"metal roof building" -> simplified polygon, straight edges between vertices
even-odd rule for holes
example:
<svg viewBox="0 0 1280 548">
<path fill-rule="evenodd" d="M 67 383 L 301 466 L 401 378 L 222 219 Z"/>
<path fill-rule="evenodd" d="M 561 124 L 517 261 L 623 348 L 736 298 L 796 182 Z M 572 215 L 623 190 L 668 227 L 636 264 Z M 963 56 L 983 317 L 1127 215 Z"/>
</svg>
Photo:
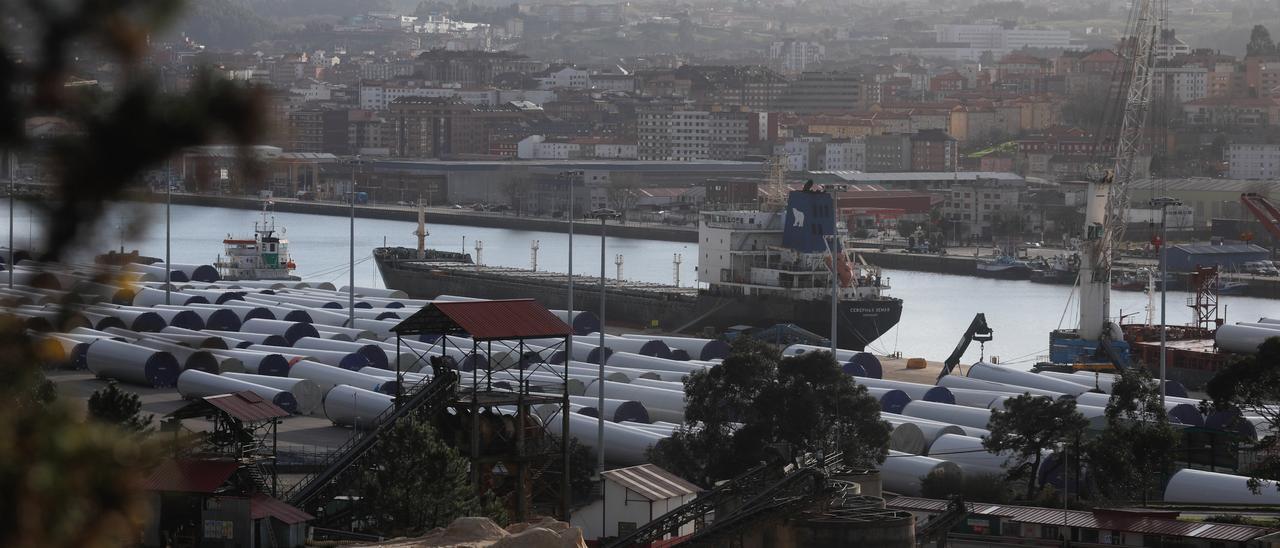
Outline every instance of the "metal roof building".
<svg viewBox="0 0 1280 548">
<path fill-rule="evenodd" d="M 1263 537 L 1276 533 L 1276 529 L 1245 525 L 1183 521 L 1177 519 L 1180 511 L 1139 508 L 1097 509 L 1090 511 L 1068 510 L 1022 506 L 969 503 L 969 517 L 949 534 L 953 545 L 968 546 L 1026 546 L 1060 542 L 1060 536 L 1065 532 L 1073 543 L 1151 546 L 1181 546 L 1199 548 L 1235 546 L 1271 546 Z M 948 501 L 913 497 L 896 497 L 886 502 L 886 508 L 910 511 L 920 519 L 937 515 L 946 509 Z"/>
<path fill-rule="evenodd" d="M 698 487 L 653 464 L 644 464 L 602 472 L 605 479 L 605 497 L 572 512 L 570 521 L 572 525 L 582 527 L 585 539 L 597 539 L 603 535 L 611 537 L 626 535 L 656 518 L 693 500 L 702 490 Z M 676 536 L 688 535 L 694 532 L 693 522 L 681 527 Z M 601 532 L 602 512 L 607 520 Z"/>
<path fill-rule="evenodd" d="M 1270 259 L 1270 253 L 1267 249 L 1253 244 L 1241 244 L 1215 245 L 1206 243 L 1171 245 L 1168 250 L 1168 270 L 1175 272 L 1190 272 L 1197 266 L 1217 266 L 1224 270 L 1231 271 L 1240 269 L 1244 263 Z"/>
</svg>

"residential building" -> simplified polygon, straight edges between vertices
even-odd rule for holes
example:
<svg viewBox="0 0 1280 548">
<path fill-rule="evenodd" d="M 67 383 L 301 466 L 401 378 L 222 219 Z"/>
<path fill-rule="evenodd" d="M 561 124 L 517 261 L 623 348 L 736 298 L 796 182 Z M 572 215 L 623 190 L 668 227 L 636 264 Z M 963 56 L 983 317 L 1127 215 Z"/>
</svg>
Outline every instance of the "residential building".
<svg viewBox="0 0 1280 548">
<path fill-rule="evenodd" d="M 318 107 L 304 107 L 289 113 L 289 143 L 288 150 L 292 152 L 327 152 L 337 154 L 345 154 L 349 151 L 348 130 L 348 112 L 342 109 Z"/>
<path fill-rule="evenodd" d="M 778 109 L 802 114 L 813 113 L 830 113 L 849 112 L 863 110 L 867 106 L 864 94 L 864 76 L 858 72 L 803 72 L 787 89 L 778 102 Z"/>
<path fill-rule="evenodd" d="M 783 73 L 792 74 L 803 72 L 816 66 L 821 62 L 825 54 L 825 48 L 822 44 L 815 42 L 791 39 L 775 42 L 770 46 L 769 56 Z"/>
<path fill-rule="evenodd" d="M 558 160 L 581 159 L 638 159 L 637 144 L 601 138 L 549 139 L 541 135 L 533 135 L 518 141 L 516 157 L 520 159 L 539 159 Z"/>
<path fill-rule="evenodd" d="M 589 89 L 591 86 L 589 73 L 585 70 L 579 69 L 569 66 L 556 69 L 551 69 L 533 77 L 539 82 L 540 89 L 555 89 L 559 88 L 582 89 Z"/>
<path fill-rule="evenodd" d="M 1183 66 L 1156 66 L 1152 72 L 1153 96 L 1157 98 L 1167 98 L 1178 104 L 1184 103 L 1208 97 L 1208 80 L 1209 70 L 1200 66 L 1187 65 Z"/>
<path fill-rule="evenodd" d="M 1009 28 L 996 24 L 939 24 L 934 27 L 936 42 L 941 43 L 958 43 L 965 44 L 972 48 L 987 50 L 1000 54 L 1023 49 L 1060 49 L 1064 50 L 1081 49 L 1083 47 L 1072 43 L 1070 31 L 1060 30 Z"/>
<path fill-rule="evenodd" d="M 1024 186 L 986 180 L 962 180 L 957 177 L 956 181 L 946 189 L 943 207 L 943 216 L 954 224 L 956 232 L 954 236 L 962 238 L 967 236 L 989 238 L 1001 228 L 1000 223 L 1021 218 L 1019 198 Z"/>
<path fill-rule="evenodd" d="M 1280 55 L 1272 55 L 1268 56 L 1253 56 L 1247 57 L 1242 61 L 1245 90 L 1246 95 L 1250 97 L 1270 97 L 1280 95 Z"/>
<path fill-rule="evenodd" d="M 1155 45 L 1155 55 L 1158 61 L 1170 61 L 1180 56 L 1190 55 L 1193 49 L 1185 42 L 1176 37 L 1176 29 L 1162 29 L 1160 38 Z"/>
<path fill-rule="evenodd" d="M 491 84 L 498 75 L 509 73 L 532 74 L 545 70 L 549 66 L 546 62 L 534 60 L 522 55 L 508 52 L 490 52 L 473 50 L 463 51 L 452 51 L 441 49 L 421 53 L 415 62 L 415 75 L 424 80 L 438 82 L 447 82 L 465 87 Z"/>
<path fill-rule="evenodd" d="M 1194 126 L 1235 126 L 1241 128 L 1267 128 L 1280 119 L 1280 103 L 1276 98 L 1268 97 L 1246 98 L 1207 97 L 1202 99 L 1187 102 L 1182 106 L 1186 124 Z"/>
<path fill-rule="evenodd" d="M 680 80 L 689 82 L 688 97 L 702 106 L 741 107 L 760 112 L 771 110 L 775 107 L 780 96 L 787 90 L 790 82 L 780 74 L 764 66 L 707 66 L 687 65 L 673 70 L 673 75 Z"/>
<path fill-rule="evenodd" d="M 640 160 L 672 160 L 679 161 L 702 160 L 738 160 L 748 154 L 750 144 L 754 142 L 752 117 L 757 113 L 732 110 L 720 111 L 685 110 L 681 108 L 651 107 L 638 110 L 637 120 L 638 154 Z"/>
<path fill-rule="evenodd" d="M 500 133 L 503 125 L 517 122 L 523 118 L 523 113 L 518 109 L 508 106 L 485 107 L 473 105 L 449 98 L 402 97 L 392 103 L 386 116 L 387 126 L 384 143 L 392 156 L 404 158 L 436 158 L 461 155 L 488 155 L 491 137 Z"/>
<path fill-rule="evenodd" d="M 870 172 L 898 172 L 911 171 L 912 165 L 912 140 L 910 135 L 904 134 L 885 134 L 883 135 L 873 135 L 865 137 L 865 148 L 866 152 L 865 171 Z"/>
<path fill-rule="evenodd" d="M 1224 155 L 1229 167 L 1229 178 L 1234 179 L 1257 180 L 1269 180 L 1280 179 L 1280 144 L 1255 144 L 1234 143 L 1227 145 Z"/>
<path fill-rule="evenodd" d="M 864 171 L 866 167 L 866 144 L 865 139 L 853 138 L 849 139 L 833 140 L 826 143 L 824 169 L 830 171 Z"/>
<path fill-rule="evenodd" d="M 466 103 L 481 105 L 490 105 L 498 103 L 498 90 L 490 88 L 472 89 L 463 89 L 459 87 L 439 87 L 420 80 L 395 80 L 391 81 L 369 81 L 362 83 L 359 93 L 360 108 L 370 110 L 386 110 L 390 104 L 402 97 L 443 98 L 456 98 Z"/>
<path fill-rule="evenodd" d="M 968 88 L 968 79 L 957 72 L 950 72 L 945 74 L 932 77 L 929 81 L 929 91 L 944 95 L 949 92 L 956 92 L 963 91 Z"/>
<path fill-rule="evenodd" d="M 958 145 L 956 139 L 941 130 L 934 129 L 917 132 L 910 136 L 910 171 L 938 172 L 955 171 L 957 167 L 958 155 Z"/>
</svg>

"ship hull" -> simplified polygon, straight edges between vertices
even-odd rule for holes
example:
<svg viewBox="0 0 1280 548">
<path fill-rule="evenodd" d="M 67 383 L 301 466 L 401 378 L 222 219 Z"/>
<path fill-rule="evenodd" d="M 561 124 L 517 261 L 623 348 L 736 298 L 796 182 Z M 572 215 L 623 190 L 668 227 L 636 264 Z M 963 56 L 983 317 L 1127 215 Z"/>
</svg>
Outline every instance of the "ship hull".
<svg viewBox="0 0 1280 548">
<path fill-rule="evenodd" d="M 1030 280 L 1032 273 L 1031 267 L 1023 265 L 1006 265 L 992 266 L 979 264 L 976 270 L 976 275 L 980 277 L 1007 280 Z"/>
<path fill-rule="evenodd" d="M 696 295 L 654 292 L 615 291 L 611 288 L 607 291 L 605 321 L 611 325 L 623 325 L 638 328 L 655 327 L 664 331 L 702 334 L 707 328 L 719 332 L 736 325 L 769 326 L 781 323 L 791 323 L 821 335 L 829 334 L 831 307 L 828 301 L 716 295 L 703 291 Z M 386 287 L 405 291 L 412 298 L 433 298 L 439 295 L 457 295 L 490 299 L 535 298 L 550 309 L 568 309 L 567 281 L 562 277 L 542 277 L 532 280 L 489 274 L 473 274 L 457 268 L 432 269 L 430 263 L 397 261 L 376 255 L 378 267 Z M 860 351 L 900 321 L 902 303 L 901 299 L 881 298 L 840 301 L 837 341 L 838 347 Z M 600 287 L 597 283 L 579 284 L 574 289 L 574 309 L 600 313 Z"/>
</svg>

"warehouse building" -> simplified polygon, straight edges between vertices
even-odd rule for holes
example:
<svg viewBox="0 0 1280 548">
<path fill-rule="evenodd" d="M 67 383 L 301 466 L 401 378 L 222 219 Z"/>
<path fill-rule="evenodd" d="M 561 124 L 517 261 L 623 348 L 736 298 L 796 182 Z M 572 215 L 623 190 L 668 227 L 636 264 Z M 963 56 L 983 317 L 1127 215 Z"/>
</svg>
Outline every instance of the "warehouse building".
<svg viewBox="0 0 1280 548">
<path fill-rule="evenodd" d="M 1169 270 L 1175 272 L 1189 272 L 1198 266 L 1217 266 L 1224 271 L 1235 271 L 1242 270 L 1245 263 L 1270 259 L 1270 252 L 1265 248 L 1252 244 L 1225 244 L 1198 243 L 1194 244 L 1180 244 L 1169 247 L 1167 260 Z"/>
</svg>

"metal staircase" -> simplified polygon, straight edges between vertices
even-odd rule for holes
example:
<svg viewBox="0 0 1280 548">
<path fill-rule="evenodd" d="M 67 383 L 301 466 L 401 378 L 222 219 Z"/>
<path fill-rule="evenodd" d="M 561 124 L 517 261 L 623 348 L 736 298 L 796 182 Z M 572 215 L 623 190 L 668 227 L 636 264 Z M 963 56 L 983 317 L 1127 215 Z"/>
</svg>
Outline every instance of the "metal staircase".
<svg viewBox="0 0 1280 548">
<path fill-rule="evenodd" d="M 809 459 L 797 468 L 787 471 L 777 461 L 763 463 L 699 496 L 693 500 L 659 517 L 628 535 L 610 544 L 608 548 L 621 548 L 646 545 L 678 530 L 684 524 L 711 516 L 719 506 L 722 511 L 734 499 L 742 501 L 736 508 L 721 516 L 715 516 L 714 522 L 691 537 L 690 541 L 700 538 L 709 539 L 709 535 L 716 535 L 753 523 L 752 519 L 763 511 L 805 507 L 815 493 L 813 489 L 825 476 L 825 469 L 838 463 L 843 457 L 841 452 L 821 459 Z"/>
<path fill-rule="evenodd" d="M 808 459 L 800 466 L 758 492 L 725 515 L 716 517 L 712 523 L 693 534 L 685 543 L 691 545 L 714 542 L 727 536 L 733 536 L 760 525 L 765 519 L 774 520 L 787 517 L 805 510 L 820 502 L 817 497 L 834 494 L 834 490 L 828 487 L 828 469 L 838 465 L 843 455 L 838 453 L 821 459 Z"/>
<path fill-rule="evenodd" d="M 377 443 L 381 434 L 388 430 L 400 420 L 423 408 L 434 409 L 440 407 L 452 397 L 458 378 L 453 370 L 443 369 L 437 376 L 410 386 L 401 397 L 401 401 L 381 414 L 376 421 L 377 426 L 368 431 L 356 432 L 348 442 L 330 454 L 317 471 L 305 477 L 285 494 L 285 498 L 291 505 L 304 509 L 314 508 L 325 489 L 348 470 Z"/>
</svg>

